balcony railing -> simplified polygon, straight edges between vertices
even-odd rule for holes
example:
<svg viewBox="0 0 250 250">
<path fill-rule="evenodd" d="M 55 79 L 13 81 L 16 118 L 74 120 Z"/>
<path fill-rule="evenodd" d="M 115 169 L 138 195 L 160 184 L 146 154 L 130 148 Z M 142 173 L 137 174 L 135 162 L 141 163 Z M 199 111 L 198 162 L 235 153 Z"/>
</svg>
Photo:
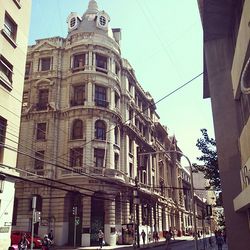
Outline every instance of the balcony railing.
<svg viewBox="0 0 250 250">
<path fill-rule="evenodd" d="M 107 108 L 109 104 L 109 102 L 105 100 L 99 99 L 95 99 L 95 105 L 98 106 Z"/>
</svg>

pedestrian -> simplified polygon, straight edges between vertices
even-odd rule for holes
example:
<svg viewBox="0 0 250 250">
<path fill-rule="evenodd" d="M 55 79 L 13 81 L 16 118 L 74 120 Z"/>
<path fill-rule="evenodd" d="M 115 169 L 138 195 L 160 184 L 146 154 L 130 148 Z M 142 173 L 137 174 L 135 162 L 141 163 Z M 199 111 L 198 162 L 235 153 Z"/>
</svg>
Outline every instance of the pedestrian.
<svg viewBox="0 0 250 250">
<path fill-rule="evenodd" d="M 226 231 L 226 229 L 223 230 L 223 235 L 224 243 L 226 243 L 227 236 Z"/>
<path fill-rule="evenodd" d="M 51 242 L 51 246 L 54 242 L 54 235 L 53 230 L 50 230 L 49 234 L 48 232 L 48 237 Z"/>
<path fill-rule="evenodd" d="M 49 250 L 52 242 L 51 241 L 48 237 L 48 235 L 44 235 L 44 238 L 42 244 L 42 250 Z"/>
<path fill-rule="evenodd" d="M 209 244 L 211 248 L 213 246 L 212 237 L 209 237 L 208 241 L 209 239 Z"/>
<path fill-rule="evenodd" d="M 100 231 L 99 229 L 98 237 L 100 249 L 102 249 L 103 246 L 104 234 L 101 229 Z"/>
<path fill-rule="evenodd" d="M 23 234 L 20 241 L 19 240 L 18 246 L 18 250 L 26 250 L 28 246 L 29 242 L 27 239 L 26 234 Z"/>
<path fill-rule="evenodd" d="M 224 242 L 223 238 L 221 234 L 219 234 L 216 239 L 216 243 L 218 247 L 218 250 L 222 250 L 222 247 Z"/>
<path fill-rule="evenodd" d="M 151 231 L 149 231 L 148 236 L 148 241 L 151 242 L 151 235 L 152 237 Z"/>
<path fill-rule="evenodd" d="M 144 230 L 143 229 L 141 233 L 143 244 L 144 246 L 145 244 L 145 240 L 146 234 Z"/>
</svg>

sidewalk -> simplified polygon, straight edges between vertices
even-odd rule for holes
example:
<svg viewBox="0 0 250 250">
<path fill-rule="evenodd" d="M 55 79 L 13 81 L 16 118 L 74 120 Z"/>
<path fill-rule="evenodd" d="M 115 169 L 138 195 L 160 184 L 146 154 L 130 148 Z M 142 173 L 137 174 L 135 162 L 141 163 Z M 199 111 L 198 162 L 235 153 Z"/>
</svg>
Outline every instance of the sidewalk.
<svg viewBox="0 0 250 250">
<path fill-rule="evenodd" d="M 213 242 L 212 247 L 209 246 L 208 241 L 208 237 L 204 239 L 206 240 L 205 249 L 204 246 L 203 239 L 198 240 L 198 249 L 201 250 L 217 250 L 217 245 L 215 244 L 215 240 L 213 236 Z M 151 249 L 158 246 L 162 246 L 166 244 L 165 239 L 161 239 L 157 242 L 154 242 L 148 243 L 144 245 L 142 244 L 140 245 L 140 249 Z M 90 246 L 86 247 L 78 247 L 74 249 L 73 247 L 56 247 L 53 249 L 58 250 L 94 250 L 101 249 L 97 246 Z M 131 245 L 119 245 L 115 246 L 103 246 L 103 250 L 111 249 L 124 250 L 134 250 L 135 248 Z M 169 244 L 170 249 L 174 244 L 179 243 L 185 241 L 190 241 L 194 240 L 192 236 L 183 236 L 181 237 L 176 237 L 176 239 L 175 240 L 171 240 Z M 226 244 L 223 245 L 223 250 L 228 250 L 228 248 Z"/>
</svg>

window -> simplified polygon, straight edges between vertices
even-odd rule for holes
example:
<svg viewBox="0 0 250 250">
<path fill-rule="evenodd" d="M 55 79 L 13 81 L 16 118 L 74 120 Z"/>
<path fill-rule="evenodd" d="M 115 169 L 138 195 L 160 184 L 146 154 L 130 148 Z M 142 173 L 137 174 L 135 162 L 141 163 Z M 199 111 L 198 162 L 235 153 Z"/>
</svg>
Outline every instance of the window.
<svg viewBox="0 0 250 250">
<path fill-rule="evenodd" d="M 108 106 L 108 102 L 106 100 L 106 88 L 101 86 L 95 86 L 95 102 L 96 106 L 106 107 Z"/>
<path fill-rule="evenodd" d="M 40 58 L 39 67 L 40 71 L 47 71 L 51 69 L 52 59 L 51 57 L 48 57 L 44 58 Z"/>
<path fill-rule="evenodd" d="M 49 90 L 47 89 L 43 89 L 39 90 L 38 102 L 37 106 L 37 110 L 45 110 L 47 109 L 48 101 Z"/>
<path fill-rule="evenodd" d="M 119 95 L 115 92 L 115 108 L 119 108 L 120 104 L 119 106 L 120 102 L 120 98 Z"/>
<path fill-rule="evenodd" d="M 118 141 L 119 131 L 117 125 L 114 130 L 114 132 L 115 144 L 118 145 Z"/>
<path fill-rule="evenodd" d="M 4 147 L 6 132 L 7 124 L 7 120 L 0 116 L 0 162 L 3 162 Z"/>
<path fill-rule="evenodd" d="M 133 151 L 133 140 L 131 139 L 129 139 L 129 153 L 131 153 L 132 155 Z"/>
<path fill-rule="evenodd" d="M 97 122 L 96 120 L 95 127 L 95 138 L 101 140 L 106 140 L 106 126 L 104 121 L 98 120 Z"/>
<path fill-rule="evenodd" d="M 78 55 L 74 55 L 73 58 L 73 69 L 74 71 L 84 69 L 85 63 L 85 54 L 76 54 Z"/>
<path fill-rule="evenodd" d="M 84 105 L 85 97 L 85 85 L 80 85 L 82 86 L 77 86 L 73 87 L 73 99 L 71 101 L 71 106 L 73 106 Z"/>
<path fill-rule="evenodd" d="M 120 71 L 120 67 L 119 67 L 118 63 L 115 63 L 115 72 L 118 77 Z"/>
<path fill-rule="evenodd" d="M 103 149 L 94 149 L 94 155 L 95 163 L 95 167 L 102 168 L 104 164 L 104 160 L 105 150 Z"/>
<path fill-rule="evenodd" d="M 27 92 L 23 92 L 22 108 L 23 107 L 24 108 L 28 106 L 28 101 L 29 93 Z"/>
<path fill-rule="evenodd" d="M 131 163 L 129 163 L 129 177 L 133 178 L 133 164 Z"/>
<path fill-rule="evenodd" d="M 80 120 L 78 119 L 73 122 L 72 131 L 72 139 L 82 139 L 83 137 L 83 122 Z"/>
<path fill-rule="evenodd" d="M 6 11 L 5 15 L 4 24 L 4 32 L 8 37 L 14 41 L 16 41 L 17 27 L 17 25 L 8 13 Z"/>
<path fill-rule="evenodd" d="M 70 19 L 70 27 L 73 28 L 76 24 L 76 19 L 77 21 L 76 17 L 74 17 Z"/>
<path fill-rule="evenodd" d="M 36 152 L 35 153 L 35 160 L 34 169 L 37 170 L 43 170 L 44 168 L 44 157 L 45 151 L 38 151 Z"/>
<path fill-rule="evenodd" d="M 20 1 L 22 0 L 13 0 L 16 5 L 20 10 L 21 6 Z"/>
<path fill-rule="evenodd" d="M 132 122 L 133 118 L 133 109 L 130 108 L 129 111 L 129 120 L 131 120 Z"/>
<path fill-rule="evenodd" d="M 39 140 L 45 140 L 46 138 L 46 125 L 48 124 L 44 123 L 39 123 L 37 124 L 36 139 Z"/>
<path fill-rule="evenodd" d="M 75 167 L 82 167 L 83 165 L 83 148 L 74 148 L 70 149 L 70 165 L 72 168 Z"/>
<path fill-rule="evenodd" d="M 12 88 L 12 81 L 13 69 L 13 65 L 9 63 L 9 61 L 1 55 L 0 56 L 0 82 L 5 85 L 4 86 L 8 88 Z"/>
<path fill-rule="evenodd" d="M 119 168 L 119 155 L 120 154 L 116 153 L 114 155 L 114 166 L 117 171 Z"/>
<path fill-rule="evenodd" d="M 25 79 L 29 79 L 31 68 L 31 62 L 27 62 L 26 64 L 25 71 Z"/>
<path fill-rule="evenodd" d="M 96 71 L 104 73 L 107 73 L 107 57 L 97 54 L 96 55 Z"/>
</svg>

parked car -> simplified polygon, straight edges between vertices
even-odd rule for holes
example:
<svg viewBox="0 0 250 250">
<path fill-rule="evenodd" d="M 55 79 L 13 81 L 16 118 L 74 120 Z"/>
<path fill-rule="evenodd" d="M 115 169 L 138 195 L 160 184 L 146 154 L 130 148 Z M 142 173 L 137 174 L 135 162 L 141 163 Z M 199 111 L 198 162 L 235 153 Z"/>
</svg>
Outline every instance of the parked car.
<svg viewBox="0 0 250 250">
<path fill-rule="evenodd" d="M 31 232 L 19 231 L 12 231 L 11 234 L 11 245 L 18 245 L 19 241 L 20 241 L 23 234 L 26 234 L 27 238 L 27 239 L 29 242 L 28 248 L 29 246 L 30 248 L 31 238 Z M 34 235 L 33 240 L 33 248 L 41 248 L 42 246 L 42 239 L 38 236 Z"/>
</svg>

